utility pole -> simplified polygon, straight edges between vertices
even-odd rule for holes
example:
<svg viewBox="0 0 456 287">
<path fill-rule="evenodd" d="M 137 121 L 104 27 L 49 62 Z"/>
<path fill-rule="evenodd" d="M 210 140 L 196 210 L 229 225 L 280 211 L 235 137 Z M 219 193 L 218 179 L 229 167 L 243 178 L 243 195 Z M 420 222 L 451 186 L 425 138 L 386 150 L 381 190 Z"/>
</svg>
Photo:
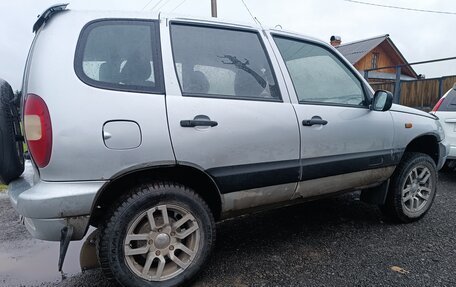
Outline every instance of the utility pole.
<svg viewBox="0 0 456 287">
<path fill-rule="evenodd" d="M 217 15 L 217 0 L 211 0 L 211 13 L 212 17 L 215 17 L 216 19 Z"/>
</svg>

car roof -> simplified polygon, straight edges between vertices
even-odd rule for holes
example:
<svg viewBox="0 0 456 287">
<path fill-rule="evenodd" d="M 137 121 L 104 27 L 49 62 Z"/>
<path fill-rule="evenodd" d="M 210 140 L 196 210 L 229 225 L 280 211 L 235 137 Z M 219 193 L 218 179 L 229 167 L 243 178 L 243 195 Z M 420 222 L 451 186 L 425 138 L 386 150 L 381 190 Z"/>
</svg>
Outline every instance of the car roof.
<svg viewBox="0 0 456 287">
<path fill-rule="evenodd" d="M 70 9 L 64 9 L 64 13 L 57 13 L 60 14 L 72 14 L 73 17 L 87 23 L 94 20 L 103 19 L 123 19 L 127 18 L 132 19 L 145 19 L 171 21 L 179 21 L 186 22 L 229 27 L 243 29 L 248 29 L 264 31 L 277 34 L 309 40 L 330 46 L 329 44 L 321 40 L 298 32 L 288 31 L 283 29 L 271 28 L 263 26 L 258 22 L 252 23 L 248 23 L 240 21 L 236 21 L 220 18 L 197 17 L 193 16 L 171 13 L 163 13 L 155 11 L 131 11 L 109 10 L 88 10 Z"/>
</svg>

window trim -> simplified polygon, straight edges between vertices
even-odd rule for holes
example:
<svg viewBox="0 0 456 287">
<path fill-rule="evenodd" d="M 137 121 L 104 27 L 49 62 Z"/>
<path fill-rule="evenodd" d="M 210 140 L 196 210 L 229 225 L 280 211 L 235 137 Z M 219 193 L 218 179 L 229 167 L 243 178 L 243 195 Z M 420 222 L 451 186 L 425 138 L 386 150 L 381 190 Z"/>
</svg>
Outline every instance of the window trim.
<svg viewBox="0 0 456 287">
<path fill-rule="evenodd" d="M 206 98 L 221 99 L 240 100 L 255 101 L 268 102 L 283 103 L 283 98 L 281 89 L 277 80 L 276 72 L 272 63 L 271 58 L 267 50 L 264 42 L 259 30 L 253 28 L 243 27 L 237 27 L 229 26 L 221 24 L 203 23 L 199 22 L 193 22 L 178 20 L 169 21 L 169 30 L 171 49 L 172 59 L 172 63 L 182 96 L 187 97 L 193 97 Z M 184 93 L 183 86 L 179 77 L 176 66 L 174 48 L 174 43 L 172 35 L 172 25 L 188 26 L 208 28 L 241 32 L 246 32 L 254 34 L 258 37 L 259 42 L 264 53 L 267 61 L 271 69 L 271 74 L 276 84 L 279 98 L 273 98 L 241 97 L 229 95 L 214 94 Z"/>
<path fill-rule="evenodd" d="M 73 64 L 75 73 L 80 80 L 89 86 L 101 89 L 116 91 L 155 94 L 165 95 L 164 75 L 163 70 L 160 33 L 159 24 L 159 20 L 143 19 L 121 18 L 101 18 L 89 22 L 82 28 L 77 42 Z M 83 66 L 83 58 L 88 37 L 90 33 L 94 28 L 102 26 L 119 25 L 139 25 L 150 26 L 151 32 L 151 40 L 155 41 L 156 45 L 151 44 L 152 51 L 153 67 L 155 82 L 155 87 L 140 86 L 134 85 L 123 85 L 98 81 L 89 77 L 84 73 Z"/>
<path fill-rule="evenodd" d="M 314 41 L 293 36 L 276 33 L 270 33 L 272 37 L 275 46 L 280 55 L 280 57 L 284 64 L 287 70 L 288 75 L 293 86 L 298 103 L 301 104 L 323 106 L 335 106 L 357 108 L 369 109 L 370 105 L 371 99 L 368 95 L 367 88 L 365 83 L 358 73 L 355 73 L 352 66 L 348 65 L 345 59 L 344 59 L 325 45 L 321 43 Z M 296 88 L 287 65 L 283 57 L 282 53 L 276 43 L 276 38 L 280 38 L 295 41 L 304 43 L 316 46 L 325 49 L 345 66 L 359 82 L 363 93 L 364 101 L 364 105 L 358 105 L 338 103 L 331 102 L 311 101 L 300 100 L 296 90 Z"/>
</svg>

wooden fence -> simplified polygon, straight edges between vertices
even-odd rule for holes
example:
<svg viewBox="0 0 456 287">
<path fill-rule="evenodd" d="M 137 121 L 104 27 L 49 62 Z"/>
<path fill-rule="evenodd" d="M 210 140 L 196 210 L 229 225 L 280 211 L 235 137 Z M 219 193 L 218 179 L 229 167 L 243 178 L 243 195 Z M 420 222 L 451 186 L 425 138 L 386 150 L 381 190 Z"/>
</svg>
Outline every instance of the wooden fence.
<svg viewBox="0 0 456 287">
<path fill-rule="evenodd" d="M 456 76 L 448 76 L 446 77 L 429 79 L 425 79 L 409 81 L 402 81 L 401 83 L 400 104 L 428 111 L 435 105 L 442 95 L 452 88 L 456 81 Z M 380 89 L 394 92 L 395 81 L 391 82 L 370 84 L 375 91 Z"/>
</svg>

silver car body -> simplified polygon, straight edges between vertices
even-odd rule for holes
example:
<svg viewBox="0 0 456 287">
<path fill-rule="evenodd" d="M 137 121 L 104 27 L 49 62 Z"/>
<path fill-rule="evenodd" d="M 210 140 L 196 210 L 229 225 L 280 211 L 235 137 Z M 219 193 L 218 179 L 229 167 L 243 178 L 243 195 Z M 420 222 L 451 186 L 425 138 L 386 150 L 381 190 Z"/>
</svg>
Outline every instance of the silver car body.
<svg viewBox="0 0 456 287">
<path fill-rule="evenodd" d="M 247 211 L 256 207 L 285 204 L 295 199 L 312 198 L 341 191 L 361 189 L 377 186 L 389 178 L 407 147 L 415 139 L 425 135 L 434 137 L 441 147 L 435 161 L 440 167 L 447 154 L 442 127 L 432 115 L 394 104 L 390 111 L 379 112 L 364 108 L 300 104 L 280 52 L 272 39 L 275 34 L 324 46 L 340 58 L 363 84 L 370 98 L 374 92 L 353 67 L 334 49 L 325 43 L 312 38 L 276 30 L 265 30 L 259 27 L 204 20 L 187 19 L 149 13 L 119 12 L 87 12 L 67 10 L 56 15 L 39 30 L 32 45 L 24 76 L 23 93 L 40 95 L 47 104 L 52 121 L 53 143 L 51 162 L 43 169 L 31 163 L 22 177 L 9 185 L 9 196 L 14 207 L 25 220 L 26 227 L 34 237 L 46 240 L 59 240 L 62 227 L 72 225 L 75 230 L 72 240 L 80 240 L 87 231 L 91 215 L 98 205 L 97 200 L 116 178 L 151 168 L 182 166 L 197 170 L 206 175 L 215 183 L 220 201 L 220 218 Z M 269 56 L 283 100 L 279 102 L 247 101 L 182 96 L 174 65 L 169 25 L 174 21 L 249 30 L 258 33 Z M 159 19 L 162 64 L 166 95 L 140 93 L 102 89 L 88 85 L 79 79 L 74 70 L 75 52 L 82 29 L 90 22 L 99 19 Z M 215 128 L 198 127 L 184 129 L 178 124 L 182 120 L 190 120 L 199 115 L 206 115 L 220 124 Z M 300 122 L 317 114 L 328 120 L 331 125 L 306 127 Z M 329 172 L 336 161 L 342 168 L 351 167 L 350 162 L 366 162 L 368 166 L 362 170 L 348 168 L 341 172 Z M 280 180 L 280 171 L 295 170 L 294 180 Z M 255 185 L 255 174 L 263 181 Z M 250 181 L 241 182 L 246 173 Z M 412 123 L 413 128 L 405 128 L 405 123 Z M 111 141 L 109 149 L 105 143 Z"/>
</svg>

